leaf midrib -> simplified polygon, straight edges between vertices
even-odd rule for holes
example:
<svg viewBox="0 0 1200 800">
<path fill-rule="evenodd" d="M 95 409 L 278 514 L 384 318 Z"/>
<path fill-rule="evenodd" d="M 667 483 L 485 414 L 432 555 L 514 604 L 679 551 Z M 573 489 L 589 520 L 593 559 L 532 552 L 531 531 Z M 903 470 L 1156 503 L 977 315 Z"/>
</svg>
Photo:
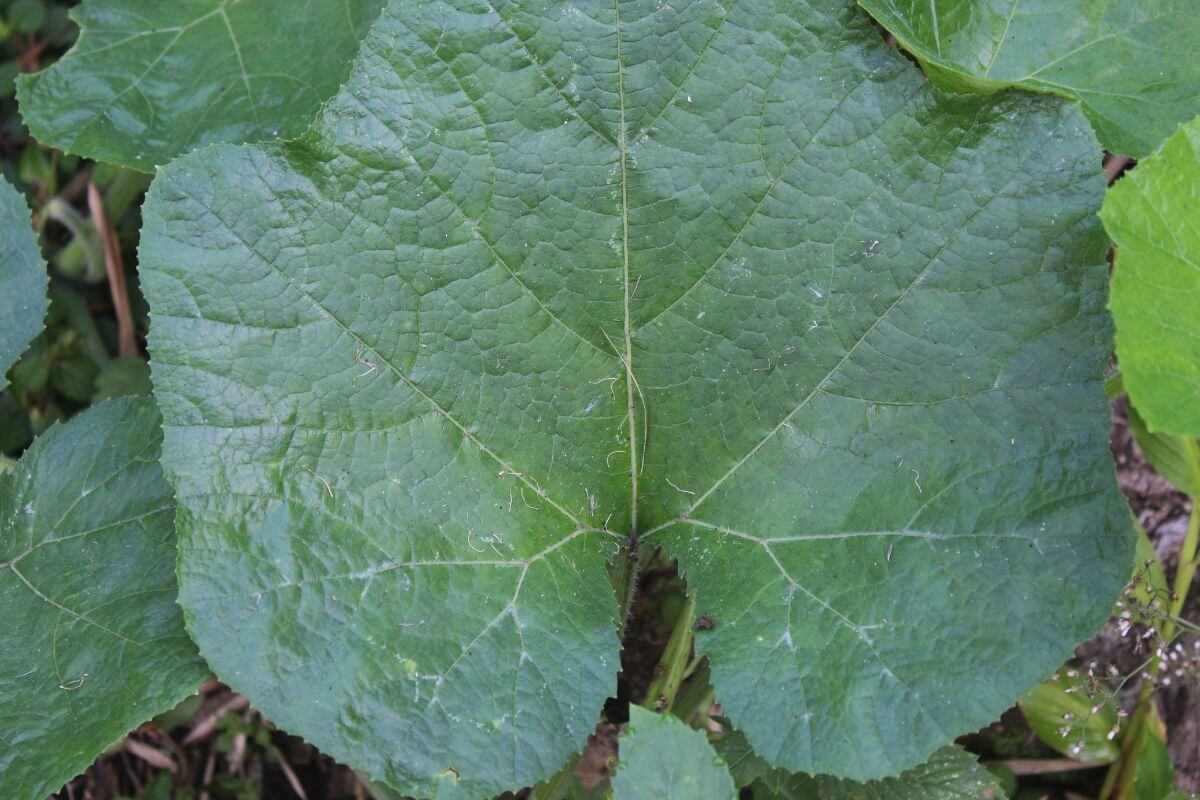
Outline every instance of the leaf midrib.
<svg viewBox="0 0 1200 800">
<path fill-rule="evenodd" d="M 635 407 L 641 396 L 634 370 L 632 339 L 637 330 L 644 328 L 645 323 L 633 329 L 631 310 L 632 288 L 629 212 L 628 150 L 620 0 L 614 0 L 614 29 L 616 44 L 616 70 L 619 125 L 615 142 L 619 158 L 621 190 L 620 209 L 622 232 L 621 260 L 622 264 L 622 329 L 623 347 L 619 348 L 609 339 L 614 355 L 625 369 L 626 395 L 626 414 L 630 478 L 630 503 L 629 534 L 634 542 L 639 535 L 638 512 L 640 475 L 643 465 L 638 443 L 640 434 L 643 449 L 648 435 L 648 412 L 642 398 L 643 418 L 639 420 Z M 222 220 L 212 208 L 207 209 L 255 257 L 299 292 L 323 315 L 333 322 L 359 344 L 375 355 L 399 380 L 420 397 L 437 413 L 449 421 L 468 439 L 511 474 L 517 475 L 540 497 L 570 520 L 577 528 L 586 526 L 568 510 L 566 503 L 559 503 L 533 482 L 525 479 L 522 472 L 515 471 L 508 460 L 492 450 L 470 430 L 469 426 L 458 420 L 364 337 L 339 318 L 290 275 L 264 256 L 231 225 Z M 889 307 L 875 319 L 859 339 L 797 405 L 752 448 L 739 459 L 679 516 L 656 525 L 643 535 L 648 536 L 679 522 L 688 521 L 693 512 L 748 461 L 817 394 L 854 354 L 858 348 L 920 282 L 945 251 L 977 215 L 981 213 L 1007 189 L 1007 185 L 980 206 L 945 240 L 937 252 L 928 259 L 911 283 L 904 287 Z M 553 321 L 582 341 L 602 352 L 607 352 L 569 326 L 549 309 L 503 258 L 470 217 L 449 197 L 447 193 L 414 158 L 414 163 L 423 173 L 426 179 L 452 208 L 465 219 L 475 238 L 489 251 L 492 256 Z M 553 83 L 510 23 L 490 2 L 489 7 L 506 26 L 527 58 L 550 88 L 556 92 L 572 114 L 603 140 L 612 143 L 612 139 L 604 135 L 579 114 L 579 110 L 567 100 Z M 759 207 L 766 200 L 775 184 L 787 170 L 786 165 L 759 201 Z M 715 30 L 697 60 L 701 61 L 719 32 Z M 703 279 L 703 274 L 673 305 L 692 291 Z M 710 266 L 709 271 L 722 260 L 724 253 Z M 746 224 L 755 217 L 756 208 L 749 216 Z M 835 109 L 827 116 L 826 121 L 836 113 Z M 734 238 L 734 243 L 740 239 L 740 232 Z M 689 77 L 698 66 L 694 63 Z M 662 311 L 653 318 L 661 317 Z"/>
<path fill-rule="evenodd" d="M 614 0 L 616 47 L 616 62 L 618 83 L 619 117 L 618 145 L 620 162 L 622 233 L 623 285 L 623 333 L 625 349 L 624 365 L 626 370 L 627 410 L 630 463 L 631 496 L 630 503 L 630 536 L 635 541 L 638 534 L 638 492 L 639 466 L 637 442 L 637 426 L 634 401 L 634 388 L 633 359 L 630 323 L 630 261 L 628 212 L 627 141 L 621 31 L 620 0 Z"/>
</svg>

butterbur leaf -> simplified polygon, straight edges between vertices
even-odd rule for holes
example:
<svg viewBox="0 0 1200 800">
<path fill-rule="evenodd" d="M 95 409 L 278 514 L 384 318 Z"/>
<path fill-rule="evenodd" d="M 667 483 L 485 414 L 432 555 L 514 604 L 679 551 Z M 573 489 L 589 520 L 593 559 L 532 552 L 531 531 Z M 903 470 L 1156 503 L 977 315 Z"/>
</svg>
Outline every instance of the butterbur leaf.
<svg viewBox="0 0 1200 800">
<path fill-rule="evenodd" d="M 631 705 L 629 723 L 620 740 L 620 759 L 612 783 L 613 800 L 732 800 L 738 796 L 733 780 L 722 758 L 718 756 L 702 731 L 694 730 L 670 714 L 659 714 Z"/>
<path fill-rule="evenodd" d="M 1111 307 L 1116 327 L 1116 352 L 1130 399 L 1150 431 L 1200 438 L 1200 343 L 1192 333 L 1196 308 L 1195 297 L 1200 288 L 1200 232 L 1195 223 L 1196 197 L 1200 196 L 1200 118 L 1183 125 L 1158 151 L 1113 186 L 1100 214 L 1117 248 L 1113 271 Z"/>
<path fill-rule="evenodd" d="M 1191 56 L 1200 46 L 1200 22 L 1189 0 L 937 0 L 859 0 L 860 4 L 922 61 L 931 79 L 951 91 L 994 91 L 1009 85 L 1079 99 L 1106 150 L 1137 156 L 1148 154 L 1181 123 L 1200 112 L 1200 97 L 1195 90 L 1200 78 L 1200 64 Z"/>
<path fill-rule="evenodd" d="M 1135 406 L 1129 405 L 1126 415 L 1129 429 L 1153 470 L 1172 483 L 1178 490 L 1194 496 L 1200 495 L 1200 442 L 1190 437 L 1150 431 Z"/>
<path fill-rule="evenodd" d="M 448 773 L 473 797 L 539 782 L 582 747 L 618 669 L 617 606 L 604 564 L 626 540 L 677 556 L 710 629 L 697 631 L 697 650 L 710 658 L 717 697 L 762 756 L 782 768 L 865 779 L 898 773 L 1001 712 L 1102 624 L 1132 565 L 1132 541 L 1107 450 L 1107 411 L 1099 377 L 1107 358 L 1105 239 L 1094 216 L 1104 189 L 1095 139 L 1077 107 L 1049 97 L 944 98 L 884 42 L 851 2 L 591 3 L 547 7 L 394 0 L 369 34 L 348 83 L 299 142 L 201 150 L 162 169 L 147 200 L 140 261 L 150 306 L 153 377 L 167 427 L 163 458 L 180 497 L 181 601 L 202 650 L 219 673 L 280 725 L 400 791 L 426 795 Z"/>
<path fill-rule="evenodd" d="M 196 0 L 150 3 L 139 0 L 86 0 L 71 12 L 81 29 L 79 40 L 70 52 L 44 72 L 18 78 L 18 98 L 23 119 L 37 140 L 67 152 L 148 172 L 182 154 L 207 143 L 257 141 L 298 134 L 345 79 L 364 32 L 376 16 L 384 0 L 258 0 L 251 2 Z"/>
<path fill-rule="evenodd" d="M 860 783 L 823 776 L 814 777 L 797 774 L 789 776 L 777 770 L 770 778 L 752 784 L 754 800 L 1002 800 L 1005 795 L 997 779 L 977 763 L 975 757 L 957 747 L 946 747 L 938 751 L 926 762 L 908 770 L 898 776 Z"/>
<path fill-rule="evenodd" d="M 712 737 L 711 742 L 716 752 L 725 763 L 733 778 L 735 785 L 740 789 L 773 776 L 777 771 L 774 767 L 756 754 L 748 741 L 740 731 L 728 729 Z"/>
<path fill-rule="evenodd" d="M 1120 756 L 1120 748 L 1115 740 L 1118 719 L 1116 706 L 1110 697 L 1091 695 L 1088 690 L 1088 679 L 1076 670 L 1064 668 L 1051 679 L 1038 685 L 1020 699 L 1020 708 L 1030 727 L 1044 743 L 1063 754 L 1083 762 L 1103 764 L 1110 763 Z"/>
<path fill-rule="evenodd" d="M 176 599 L 173 496 L 158 462 L 160 440 L 158 412 L 149 398 L 128 399 L 104 402 L 39 436 L 10 473 L 0 476 L 0 652 L 0 788 L 6 798 L 37 800 L 56 790 L 131 729 L 193 693 L 208 671 L 184 631 Z"/>
<path fill-rule="evenodd" d="M 47 293 L 48 275 L 30 223 L 30 211 L 24 197 L 5 180 L 0 179 L 0 298 L 4 298 L 0 305 L 0 391 L 8 385 L 6 373 L 42 328 L 48 305 Z"/>
<path fill-rule="evenodd" d="M 926 762 L 910 769 L 896 777 L 861 783 L 824 776 L 793 774 L 775 768 L 755 754 L 742 734 L 735 730 L 717 736 L 712 744 L 727 765 L 738 787 L 752 786 L 754 800 L 894 800 L 998 800 L 1004 796 L 997 779 L 978 763 L 975 756 L 956 746 L 942 747 Z"/>
</svg>

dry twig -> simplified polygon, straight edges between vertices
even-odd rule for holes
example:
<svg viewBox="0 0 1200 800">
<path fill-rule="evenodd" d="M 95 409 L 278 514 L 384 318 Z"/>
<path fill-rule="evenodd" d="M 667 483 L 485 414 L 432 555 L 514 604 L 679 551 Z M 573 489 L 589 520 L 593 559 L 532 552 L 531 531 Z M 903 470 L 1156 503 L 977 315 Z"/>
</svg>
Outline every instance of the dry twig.
<svg viewBox="0 0 1200 800">
<path fill-rule="evenodd" d="M 106 270 L 118 326 L 119 354 L 123 357 L 136 357 L 138 352 L 132 315 L 126 283 L 122 256 L 115 229 L 105 214 L 102 196 L 93 183 L 89 182 L 87 190 L 89 210 L 93 221 L 99 233 L 103 247 Z"/>
</svg>

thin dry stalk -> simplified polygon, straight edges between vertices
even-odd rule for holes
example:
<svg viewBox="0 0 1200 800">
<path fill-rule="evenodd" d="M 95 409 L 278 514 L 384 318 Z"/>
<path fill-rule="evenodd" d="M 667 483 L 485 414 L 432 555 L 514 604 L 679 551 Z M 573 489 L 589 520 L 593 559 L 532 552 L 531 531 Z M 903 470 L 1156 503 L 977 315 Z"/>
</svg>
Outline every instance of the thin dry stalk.
<svg viewBox="0 0 1200 800">
<path fill-rule="evenodd" d="M 225 714 L 243 709 L 248 706 L 248 699 L 241 695 L 233 695 L 210 713 L 199 719 L 183 740 L 182 744 L 187 746 L 210 736 L 215 732 L 219 721 Z"/>
<path fill-rule="evenodd" d="M 1130 156 L 1113 155 L 1105 162 L 1104 167 L 1108 184 L 1112 184 L 1121 174 L 1125 168 L 1132 160 Z"/>
<path fill-rule="evenodd" d="M 300 800 L 309 800 L 298 777 L 287 762 L 285 758 L 281 757 L 277 759 L 277 763 L 294 792 Z"/>
<path fill-rule="evenodd" d="M 1064 758 L 1062 759 L 1011 759 L 992 762 L 1008 767 L 1016 776 L 1029 775 L 1049 774 L 1094 768 L 1104 766 L 1104 764 L 1087 763 Z"/>
<path fill-rule="evenodd" d="M 153 766 L 168 771 L 173 774 L 177 773 L 178 767 L 174 760 L 169 756 L 156 748 L 135 739 L 130 738 L 125 740 L 124 750 L 132 755 Z"/>
<path fill-rule="evenodd" d="M 216 750 L 210 750 L 206 763 L 203 775 L 202 782 L 203 787 L 198 796 L 198 800 L 210 800 L 210 788 L 215 768 L 216 754 Z"/>
<path fill-rule="evenodd" d="M 247 737 L 245 733 L 240 732 L 235 735 L 232 747 L 228 759 L 230 772 L 235 776 L 240 777 L 242 773 L 247 743 Z"/>
<path fill-rule="evenodd" d="M 124 266 L 120 248 L 115 229 L 107 218 L 103 206 L 103 198 L 93 183 L 89 182 L 87 189 L 89 210 L 93 221 L 99 233 L 103 247 L 106 271 L 118 326 L 119 354 L 123 357 L 136 357 L 138 353 L 131 308 L 125 278 Z"/>
<path fill-rule="evenodd" d="M 140 796 L 143 790 L 143 785 L 137 774 L 129 757 L 128 752 L 122 751 L 120 755 L 123 766 L 134 790 L 135 795 Z"/>
</svg>

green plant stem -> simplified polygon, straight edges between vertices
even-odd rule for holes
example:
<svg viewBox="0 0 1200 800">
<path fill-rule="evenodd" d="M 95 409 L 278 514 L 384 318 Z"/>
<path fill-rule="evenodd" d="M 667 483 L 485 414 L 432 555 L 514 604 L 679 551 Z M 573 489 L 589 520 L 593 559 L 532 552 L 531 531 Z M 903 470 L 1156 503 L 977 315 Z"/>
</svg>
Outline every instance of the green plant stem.
<svg viewBox="0 0 1200 800">
<path fill-rule="evenodd" d="M 618 636 L 623 642 L 628 621 L 636 595 L 638 580 L 641 569 L 641 551 L 635 547 L 627 547 L 618 555 L 617 560 L 612 569 L 612 580 L 616 597 L 619 605 Z"/>
<path fill-rule="evenodd" d="M 85 219 L 70 204 L 58 197 L 54 197 L 43 207 L 43 213 L 47 218 L 55 220 L 72 234 L 72 243 L 77 243 L 80 258 L 74 256 L 67 258 L 62 252 L 55 260 L 55 265 L 68 277 L 92 283 L 97 283 L 105 279 L 106 275 L 103 249 L 97 230 L 90 220 Z"/>
<path fill-rule="evenodd" d="M 699 713 L 706 720 L 710 709 L 715 699 L 715 691 L 711 685 L 707 663 L 703 661 L 690 676 L 690 680 L 686 689 L 680 692 L 671 707 L 671 712 L 685 722 L 692 724 L 692 718 Z"/>
<path fill-rule="evenodd" d="M 1197 568 L 1197 550 L 1200 543 L 1200 503 L 1193 497 L 1193 507 L 1179 557 L 1168 616 L 1162 625 L 1163 639 L 1169 641 L 1174 633 L 1176 625 L 1174 620 L 1181 617 Z"/>
<path fill-rule="evenodd" d="M 1101 800 L 1112 798 L 1120 800 L 1131 797 L 1139 758 L 1146 745 L 1146 738 L 1150 733 L 1150 705 L 1153 701 L 1153 692 L 1160 670 L 1161 658 L 1156 653 L 1147 670 L 1149 676 L 1141 685 L 1129 727 L 1122 744 L 1122 755 L 1108 772 L 1100 796 Z M 1197 569 L 1197 550 L 1200 543 L 1200 503 L 1193 497 L 1193 506 L 1180 553 L 1167 614 L 1160 626 L 1160 639 L 1167 648 L 1172 641 L 1193 580 Z"/>
<path fill-rule="evenodd" d="M 689 597 L 681 610 L 663 655 L 655 669 L 655 676 L 651 682 L 642 706 L 654 711 L 669 709 L 674 703 L 690 661 L 693 642 L 692 626 L 695 609 L 695 597 Z"/>
</svg>

